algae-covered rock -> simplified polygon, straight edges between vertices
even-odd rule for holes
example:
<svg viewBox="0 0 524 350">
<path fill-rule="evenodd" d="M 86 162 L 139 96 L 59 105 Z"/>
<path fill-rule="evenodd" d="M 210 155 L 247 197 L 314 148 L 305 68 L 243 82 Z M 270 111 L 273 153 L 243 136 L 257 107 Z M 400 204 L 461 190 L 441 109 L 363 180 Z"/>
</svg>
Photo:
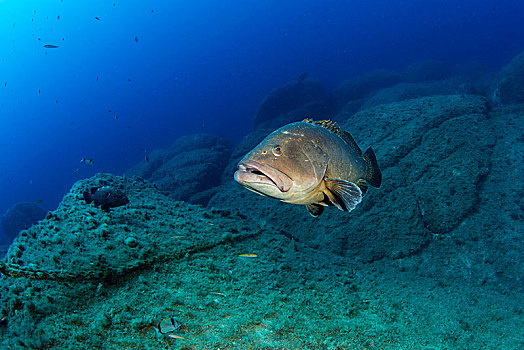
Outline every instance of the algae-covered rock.
<svg viewBox="0 0 524 350">
<path fill-rule="evenodd" d="M 5 236 L 9 241 L 9 242 L 15 238 L 21 230 L 29 228 L 39 220 L 43 219 L 46 213 L 40 206 L 34 203 L 25 202 L 15 204 L 8 209 L 0 219 L 0 223 Z"/>
<path fill-rule="evenodd" d="M 224 238 L 216 234 L 212 219 L 215 215 L 206 213 L 201 208 L 177 201 L 158 190 L 150 183 L 140 178 L 125 178 L 104 174 L 100 174 L 90 179 L 78 181 L 64 198 L 57 209 L 47 214 L 46 218 L 27 230 L 23 231 L 10 247 L 5 259 L 13 268 L 42 273 L 44 278 L 51 273 L 53 278 L 79 280 L 119 275 L 136 268 L 170 256 L 179 256 L 197 247 L 212 246 Z M 87 189 L 100 186 L 109 186 L 118 189 L 127 195 L 130 201 L 127 205 L 113 208 L 110 213 L 85 202 L 82 194 Z M 243 231 L 243 222 L 232 219 L 230 228 L 239 233 Z M 220 213 L 221 221 L 226 221 L 229 214 L 224 217 Z"/>
</svg>

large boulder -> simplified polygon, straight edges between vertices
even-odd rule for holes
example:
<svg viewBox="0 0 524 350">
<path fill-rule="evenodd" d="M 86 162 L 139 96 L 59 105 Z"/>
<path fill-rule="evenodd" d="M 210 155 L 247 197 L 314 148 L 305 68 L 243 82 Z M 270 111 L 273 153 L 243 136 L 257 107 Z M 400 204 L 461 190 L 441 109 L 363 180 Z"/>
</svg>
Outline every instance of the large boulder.
<svg viewBox="0 0 524 350">
<path fill-rule="evenodd" d="M 493 102 L 503 104 L 503 105 L 524 103 L 524 52 L 522 52 L 501 70 L 496 80 L 494 91 L 492 96 Z"/>
<path fill-rule="evenodd" d="M 270 122 L 280 116 L 296 109 L 301 108 L 305 110 L 305 113 L 316 115 L 327 112 L 330 108 L 327 99 L 327 94 L 322 84 L 317 81 L 308 79 L 306 80 L 297 80 L 275 89 L 268 94 L 259 106 L 254 119 L 254 123 L 255 129 L 264 123 Z"/>
<path fill-rule="evenodd" d="M 195 134 L 181 137 L 168 149 L 153 151 L 149 157 L 149 162 L 143 161 L 125 174 L 140 176 L 153 182 L 159 189 L 169 192 L 175 199 L 205 205 L 211 194 L 210 190 L 220 183 L 220 177 L 227 163 L 230 153 L 230 146 L 228 141 L 213 135 L 205 134 Z"/>
<path fill-rule="evenodd" d="M 18 234 L 22 230 L 27 229 L 37 222 L 45 217 L 46 212 L 37 204 L 28 202 L 23 202 L 15 204 L 7 210 L 5 214 L 1 217 L 0 222 L 5 238 L 8 243 L 12 241 Z"/>
</svg>

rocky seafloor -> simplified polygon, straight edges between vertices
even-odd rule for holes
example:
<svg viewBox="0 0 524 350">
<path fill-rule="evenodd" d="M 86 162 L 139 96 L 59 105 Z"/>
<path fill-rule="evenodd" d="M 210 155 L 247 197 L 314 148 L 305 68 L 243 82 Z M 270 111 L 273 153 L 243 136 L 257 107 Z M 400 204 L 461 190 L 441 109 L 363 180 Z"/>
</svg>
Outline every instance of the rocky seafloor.
<svg viewBox="0 0 524 350">
<path fill-rule="evenodd" d="M 225 142 L 213 137 L 205 150 L 194 156 L 199 165 L 193 168 L 188 159 L 171 160 L 172 150 L 153 152 L 150 164 L 139 164 L 122 177 L 105 173 L 76 183 L 57 208 L 32 227 L 19 233 L 0 266 L 0 348 L 13 349 L 520 349 L 524 348 L 524 181 L 524 101 L 512 76 L 524 70 L 524 57 L 519 56 L 493 80 L 450 73 L 448 67 L 430 62 L 414 65 L 403 73 L 377 72 L 344 83 L 335 91 L 327 94 L 314 80 L 294 91 L 296 82 L 274 91 L 261 103 L 254 130 L 230 152 Z M 309 113 L 327 114 L 352 134 L 362 148 L 373 145 L 384 176 L 381 189 L 371 189 L 357 209 L 348 214 L 329 207 L 320 218 L 312 218 L 303 207 L 286 204 L 250 193 L 231 180 L 238 159 L 272 129 Z M 97 186 L 110 186 L 126 193 L 129 204 L 106 211 L 85 202 L 82 192 Z M 202 134 L 176 141 L 172 148 L 201 143 Z M 192 176 L 209 175 L 209 168 L 215 177 L 192 181 Z M 202 205 L 190 204 L 179 199 L 189 200 Z"/>
</svg>

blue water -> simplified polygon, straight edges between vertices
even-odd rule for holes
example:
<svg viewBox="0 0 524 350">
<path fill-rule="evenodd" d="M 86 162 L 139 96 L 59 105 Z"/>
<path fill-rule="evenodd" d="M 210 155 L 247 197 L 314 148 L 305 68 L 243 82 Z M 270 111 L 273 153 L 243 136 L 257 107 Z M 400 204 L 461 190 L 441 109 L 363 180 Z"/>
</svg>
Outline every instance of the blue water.
<svg viewBox="0 0 524 350">
<path fill-rule="evenodd" d="M 145 151 L 170 145 L 177 136 L 198 132 L 212 133 L 229 139 L 234 143 L 250 130 L 257 105 L 270 90 L 296 78 L 305 71 L 331 89 L 346 79 L 372 69 L 383 68 L 401 70 L 410 63 L 425 59 L 434 59 L 452 63 L 480 63 L 495 71 L 524 49 L 524 2 L 515 0 L 421 1 L 368 0 L 364 1 L 117 1 L 38 1 L 0 0 L 0 183 L 0 214 L 13 204 L 22 201 L 41 201 L 46 210 L 53 210 L 74 182 L 98 172 L 121 173 L 143 159 Z M 89 166 L 79 162 L 82 157 L 94 158 L 95 166 Z M 43 48 L 56 44 L 59 48 Z"/>
</svg>

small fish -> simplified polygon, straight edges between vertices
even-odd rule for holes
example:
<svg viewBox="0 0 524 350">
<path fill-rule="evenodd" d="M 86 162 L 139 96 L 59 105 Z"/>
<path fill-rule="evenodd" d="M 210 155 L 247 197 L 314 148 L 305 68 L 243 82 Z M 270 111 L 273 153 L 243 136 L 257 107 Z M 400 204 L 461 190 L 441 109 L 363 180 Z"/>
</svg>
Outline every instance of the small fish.
<svg viewBox="0 0 524 350">
<path fill-rule="evenodd" d="M 190 339 L 177 335 L 171 334 L 167 335 L 172 338 L 184 340 L 186 340 L 186 341 Z"/>
<path fill-rule="evenodd" d="M 60 46 L 49 44 L 47 44 L 42 47 L 46 48 L 57 48 Z"/>
<path fill-rule="evenodd" d="M 257 258 L 258 256 L 257 254 L 251 253 L 247 253 L 243 254 L 239 254 L 238 257 L 245 258 Z"/>
<path fill-rule="evenodd" d="M 38 200 L 37 200 L 33 203 L 38 204 L 39 204 L 43 202 L 44 201 L 40 199 Z"/>
<path fill-rule="evenodd" d="M 308 77 L 309 73 L 308 72 L 304 72 L 300 74 L 297 80 L 297 82 L 300 82 L 298 83 L 305 81 Z"/>
<path fill-rule="evenodd" d="M 210 294 L 220 295 L 221 296 L 226 297 L 226 294 L 221 292 L 219 292 L 211 291 Z"/>
<path fill-rule="evenodd" d="M 96 16 L 94 18 L 99 21 L 100 21 L 100 18 Z"/>
<path fill-rule="evenodd" d="M 108 213 L 110 209 L 128 204 L 129 200 L 125 193 L 118 189 L 108 186 L 98 187 L 93 187 L 88 191 L 83 191 L 83 197 L 87 204 L 94 203 L 95 207 L 99 207 Z"/>
<path fill-rule="evenodd" d="M 137 44 L 139 40 L 138 41 L 138 36 L 135 36 L 134 40 Z"/>
<path fill-rule="evenodd" d="M 310 118 L 281 127 L 269 135 L 240 161 L 233 178 L 246 188 L 256 193 L 288 203 L 304 205 L 313 218 L 321 215 L 325 206 L 334 206 L 343 211 L 351 211 L 360 203 L 369 185 L 377 188 L 381 186 L 382 176 L 374 152 L 371 147 L 363 153 L 349 133 L 342 131 L 336 123 L 328 120 L 314 122 Z"/>
<path fill-rule="evenodd" d="M 115 113 L 114 117 L 116 121 L 117 119 L 118 121 L 118 115 Z"/>
<path fill-rule="evenodd" d="M 179 328 L 181 327 L 181 325 L 175 318 L 171 317 L 170 318 L 166 318 L 160 321 L 158 325 L 158 329 L 161 334 L 164 334 L 173 332 Z"/>
<path fill-rule="evenodd" d="M 76 174 L 79 170 L 79 168 L 76 168 L 72 173 L 72 175 Z"/>
<path fill-rule="evenodd" d="M 60 15 L 58 15 L 57 18 L 58 21 L 60 19 Z"/>
<path fill-rule="evenodd" d="M 91 158 L 82 158 L 80 162 L 90 166 L 94 165 L 94 160 Z"/>
<path fill-rule="evenodd" d="M 145 161 L 148 165 L 150 163 L 150 159 L 149 158 L 146 150 L 144 150 Z"/>
<path fill-rule="evenodd" d="M 38 94 L 42 93 L 41 92 L 40 88 L 39 90 L 38 88 Z"/>
</svg>

